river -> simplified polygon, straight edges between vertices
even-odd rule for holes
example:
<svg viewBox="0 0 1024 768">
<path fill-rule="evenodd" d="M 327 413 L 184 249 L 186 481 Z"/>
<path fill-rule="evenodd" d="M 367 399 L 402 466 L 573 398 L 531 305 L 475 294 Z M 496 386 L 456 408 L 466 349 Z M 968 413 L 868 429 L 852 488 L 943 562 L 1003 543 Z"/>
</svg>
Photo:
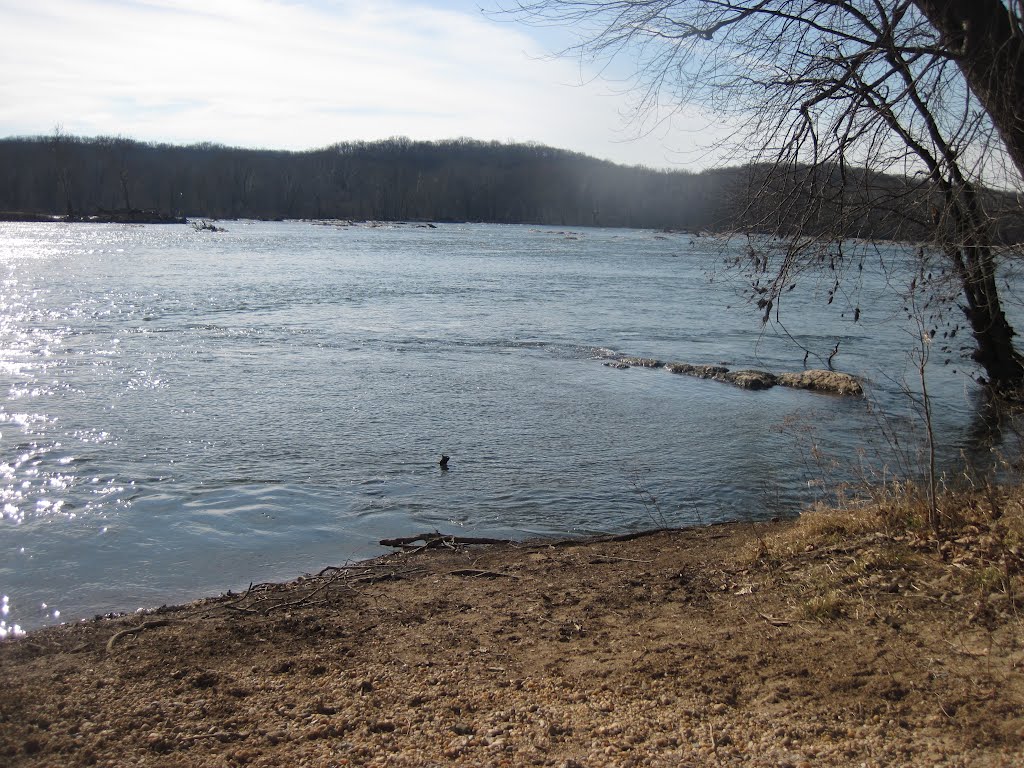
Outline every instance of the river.
<svg viewBox="0 0 1024 768">
<path fill-rule="evenodd" d="M 379 538 L 435 530 L 473 535 L 579 535 L 794 514 L 836 478 L 869 477 L 894 460 L 880 436 L 879 423 L 908 429 L 920 423 L 902 389 L 919 381 L 908 352 L 918 344 L 892 288 L 901 281 L 875 265 L 907 259 L 908 248 L 878 245 L 854 284 L 859 291 L 827 303 L 831 280 L 806 279 L 785 299 L 781 326 L 762 327 L 759 312 L 741 296 L 742 280 L 722 263 L 743 241 L 647 231 L 458 224 L 357 226 L 238 221 L 214 234 L 183 226 L 0 224 L 0 587 L 4 631 L 186 600 L 380 554 Z M 783 371 L 802 369 L 805 347 L 818 367 L 838 343 L 835 367 L 865 377 L 870 397 L 846 399 L 782 388 L 753 392 L 655 369 L 616 370 L 603 364 L 614 353 Z M 959 358 L 944 366 L 936 351 L 928 373 L 945 467 L 955 472 L 960 450 L 985 451 L 974 388 Z M 452 456 L 448 472 L 437 466 L 441 453 Z"/>
</svg>

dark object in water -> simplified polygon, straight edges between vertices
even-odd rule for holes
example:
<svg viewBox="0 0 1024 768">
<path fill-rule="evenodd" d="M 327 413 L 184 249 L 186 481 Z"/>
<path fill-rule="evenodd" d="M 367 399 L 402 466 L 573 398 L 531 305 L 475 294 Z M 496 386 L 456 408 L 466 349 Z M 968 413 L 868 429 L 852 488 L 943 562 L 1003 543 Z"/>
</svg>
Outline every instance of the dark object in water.
<svg viewBox="0 0 1024 768">
<path fill-rule="evenodd" d="M 448 464 L 450 457 L 446 455 L 442 454 L 440 460 L 439 465 L 442 470 L 448 470 Z"/>
</svg>

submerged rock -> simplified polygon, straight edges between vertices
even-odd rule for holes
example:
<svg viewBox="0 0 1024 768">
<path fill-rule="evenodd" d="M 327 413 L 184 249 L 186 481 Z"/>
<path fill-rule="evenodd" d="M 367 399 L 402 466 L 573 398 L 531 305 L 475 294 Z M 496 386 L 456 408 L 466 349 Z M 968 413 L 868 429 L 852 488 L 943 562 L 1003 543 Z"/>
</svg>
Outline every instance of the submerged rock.
<svg viewBox="0 0 1024 768">
<path fill-rule="evenodd" d="M 730 371 L 717 378 L 744 389 L 755 390 L 762 390 L 772 388 L 777 382 L 778 378 L 769 371 L 751 370 Z"/>
<path fill-rule="evenodd" d="M 628 369 L 632 366 L 626 363 L 621 361 L 614 360 L 603 363 L 604 366 L 609 367 L 620 370 Z"/>
<path fill-rule="evenodd" d="M 842 395 L 863 395 L 863 389 L 859 381 L 850 374 L 820 369 L 813 369 L 795 373 L 785 373 L 778 376 L 778 385 Z"/>
</svg>

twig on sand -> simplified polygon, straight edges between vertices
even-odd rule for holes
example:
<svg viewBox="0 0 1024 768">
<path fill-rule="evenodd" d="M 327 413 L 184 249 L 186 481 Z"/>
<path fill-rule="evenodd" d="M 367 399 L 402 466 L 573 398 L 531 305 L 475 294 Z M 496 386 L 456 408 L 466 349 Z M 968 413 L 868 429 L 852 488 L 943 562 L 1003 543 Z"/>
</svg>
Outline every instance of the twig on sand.
<svg viewBox="0 0 1024 768">
<path fill-rule="evenodd" d="M 221 607 L 236 611 L 253 614 L 259 613 L 257 610 L 240 606 L 233 603 L 226 603 L 215 607 Z M 210 615 L 207 613 L 205 617 Z"/>
<path fill-rule="evenodd" d="M 593 564 L 599 564 L 612 561 L 632 562 L 644 564 L 650 564 L 655 562 L 654 560 L 633 558 L 605 555 L 599 555 L 589 562 Z"/>
<path fill-rule="evenodd" d="M 115 645 L 121 638 L 141 632 L 148 629 L 164 626 L 170 624 L 170 620 L 164 619 L 146 621 L 139 625 L 122 630 L 116 633 L 109 638 L 106 645 L 106 652 L 111 653 Z"/>
<path fill-rule="evenodd" d="M 788 620 L 777 618 L 764 613 L 759 612 L 758 615 L 769 624 L 776 627 L 789 626 L 794 622 Z"/>
<path fill-rule="evenodd" d="M 468 568 L 451 571 L 449 575 L 461 576 L 490 578 L 503 577 L 517 579 L 521 578 L 515 574 Z"/>
</svg>

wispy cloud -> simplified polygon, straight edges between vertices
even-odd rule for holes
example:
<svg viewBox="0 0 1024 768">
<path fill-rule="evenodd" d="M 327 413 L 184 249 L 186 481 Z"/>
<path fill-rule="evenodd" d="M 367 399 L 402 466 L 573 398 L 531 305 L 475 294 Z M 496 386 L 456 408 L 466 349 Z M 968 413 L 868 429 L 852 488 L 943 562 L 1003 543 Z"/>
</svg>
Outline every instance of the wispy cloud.
<svg viewBox="0 0 1024 768">
<path fill-rule="evenodd" d="M 579 87 L 580 72 L 571 62 L 546 60 L 538 43 L 523 28 L 493 22 L 474 10 L 476 3 L 385 0 L 371 3 L 340 0 L 121 0 L 0 0 L 0 67 L 7 75 L 0 80 L 0 135 L 50 132 L 57 123 L 76 135 L 116 134 L 157 141 L 204 141 L 297 149 L 321 146 L 342 140 L 372 139 L 398 135 L 430 139 L 466 136 L 483 139 L 538 141 L 621 161 L 665 165 L 673 147 L 690 143 L 692 137 L 675 129 L 635 142 L 620 118 L 626 102 L 598 82 Z"/>
</svg>

